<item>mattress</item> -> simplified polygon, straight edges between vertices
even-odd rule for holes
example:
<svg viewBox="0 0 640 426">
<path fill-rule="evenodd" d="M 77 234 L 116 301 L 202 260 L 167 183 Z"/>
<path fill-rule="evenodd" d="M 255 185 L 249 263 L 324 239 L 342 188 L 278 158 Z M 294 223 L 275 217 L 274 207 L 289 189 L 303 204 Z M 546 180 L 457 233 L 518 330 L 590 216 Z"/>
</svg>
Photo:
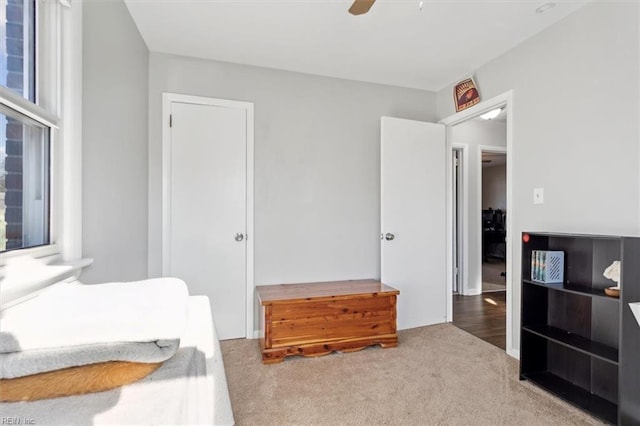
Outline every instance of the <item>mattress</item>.
<svg viewBox="0 0 640 426">
<path fill-rule="evenodd" d="M 220 347 L 212 319 L 209 300 L 206 296 L 190 296 L 188 302 L 187 330 L 181 340 L 178 352 L 153 373 L 138 382 L 106 392 L 37 401 L 0 404 L 3 419 L 14 419 L 14 424 L 58 425 L 124 425 L 233 425 L 234 422 Z"/>
</svg>

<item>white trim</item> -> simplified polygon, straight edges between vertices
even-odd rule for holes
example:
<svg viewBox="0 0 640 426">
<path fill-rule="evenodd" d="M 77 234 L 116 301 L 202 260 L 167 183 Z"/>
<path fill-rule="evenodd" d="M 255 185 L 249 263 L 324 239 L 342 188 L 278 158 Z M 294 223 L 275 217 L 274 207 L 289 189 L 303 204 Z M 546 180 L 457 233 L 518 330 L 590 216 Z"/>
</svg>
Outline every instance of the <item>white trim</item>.
<svg viewBox="0 0 640 426">
<path fill-rule="evenodd" d="M 246 196 L 246 323 L 245 337 L 250 338 L 255 335 L 254 324 L 254 294 L 255 290 L 254 277 L 254 104 L 249 102 L 203 97 L 163 92 L 162 97 L 162 230 L 162 275 L 165 276 L 169 273 L 168 269 L 171 257 L 169 238 L 171 226 L 170 207 L 171 194 L 170 189 L 171 164 L 170 159 L 171 129 L 169 123 L 169 118 L 171 110 L 171 106 L 174 102 L 216 106 L 241 109 L 246 112 Z"/>
<path fill-rule="evenodd" d="M 470 173 L 469 145 L 465 144 L 463 150 L 463 206 L 462 218 L 463 234 L 463 249 L 462 253 L 463 255 L 462 264 L 464 268 L 463 273 L 462 288 L 465 295 L 469 290 L 469 268 L 467 267 L 469 256 L 469 234 L 466 230 L 470 229 L 469 220 L 469 195 Z"/>
<path fill-rule="evenodd" d="M 514 330 L 519 333 L 520 327 L 520 321 L 514 325 L 514 307 L 520 308 L 520 300 L 516 301 L 514 297 L 514 285 L 521 281 L 513 275 L 515 269 L 514 264 L 513 248 L 515 243 L 520 239 L 516 236 L 514 224 L 515 213 L 514 206 L 514 194 L 513 190 L 514 186 L 513 159 L 514 144 L 513 140 L 514 118 L 513 113 L 514 109 L 512 92 L 510 90 L 506 103 L 507 125 L 506 123 L 507 157 L 507 165 L 506 169 L 507 179 L 507 225 L 506 230 L 507 234 L 506 249 L 507 266 L 506 289 L 507 306 L 506 343 L 507 353 L 513 357 L 520 358 L 520 347 L 513 347 L 513 336 Z"/>
<path fill-rule="evenodd" d="M 462 218 L 462 255 L 458 260 L 461 265 L 461 270 L 462 274 L 459 278 L 459 293 L 463 294 L 467 294 L 468 284 L 468 266 L 467 268 L 469 243 L 468 232 L 468 222 L 469 200 L 468 192 L 469 178 L 469 167 L 468 163 L 469 147 L 467 144 L 454 143 L 452 140 L 452 127 L 447 125 L 445 129 L 446 145 L 446 159 L 447 165 L 446 172 L 447 176 L 446 181 L 446 203 L 447 207 L 446 218 L 446 249 L 448 253 L 446 263 L 447 270 L 446 283 L 446 321 L 449 322 L 453 321 L 453 306 L 452 302 L 453 288 L 453 252 L 455 245 L 453 241 L 454 236 L 453 227 L 453 192 L 452 169 L 453 149 L 461 150 L 462 161 L 462 181 L 460 186 L 462 193 L 457 196 L 462 199 L 462 205 L 458 208 L 458 213 Z"/>
<path fill-rule="evenodd" d="M 479 103 L 467 109 L 444 118 L 438 121 L 438 123 L 448 126 L 454 126 L 462 123 L 481 115 L 489 110 L 503 106 L 512 101 L 513 92 L 511 90 Z M 509 116 L 507 116 L 507 121 L 509 120 Z"/>
<path fill-rule="evenodd" d="M 59 246 L 55 243 L 40 246 L 11 250 L 1 253 L 0 260 L 0 268 L 4 266 L 13 259 L 22 257 L 35 259 L 36 258 L 42 258 L 59 254 L 60 250 Z"/>
<path fill-rule="evenodd" d="M 445 241 L 446 258 L 445 265 L 446 270 L 445 291 L 445 317 L 447 322 L 453 321 L 453 305 L 452 301 L 453 297 L 453 250 L 455 246 L 453 243 L 454 232 L 453 231 L 453 201 L 452 156 L 453 158 L 452 145 L 451 128 L 446 125 L 445 130 L 445 204 L 446 202 L 445 211 Z"/>
<path fill-rule="evenodd" d="M 513 347 L 513 330 L 519 330 L 519 323 L 514 325 L 514 308 L 516 301 L 513 296 L 514 282 L 518 282 L 513 275 L 514 268 L 513 257 L 513 243 L 518 240 L 514 234 L 513 218 L 516 216 L 514 211 L 513 176 L 513 91 L 510 90 L 453 115 L 443 118 L 438 122 L 447 126 L 447 136 L 449 140 L 451 136 L 449 128 L 478 116 L 485 112 L 502 106 L 506 108 L 507 119 L 506 126 L 507 170 L 507 214 L 511 217 L 507 221 L 507 229 L 506 254 L 507 266 L 506 289 L 507 306 L 506 313 L 506 353 L 514 357 L 519 357 L 519 348 Z M 447 265 L 452 266 L 451 240 L 453 234 L 450 217 L 447 221 Z M 452 278 L 450 274 L 447 278 L 447 298 L 452 299 Z M 447 193 L 452 194 L 451 177 L 447 175 Z M 451 157 L 451 140 L 447 141 L 448 156 Z M 448 205 L 448 215 L 451 215 L 451 205 Z M 450 312 L 448 310 L 447 315 L 449 321 Z M 449 203 L 452 197 L 449 195 Z"/>
<path fill-rule="evenodd" d="M 469 295 L 469 270 L 467 266 L 469 255 L 469 233 L 467 232 L 469 228 L 469 161 L 469 145 L 452 142 L 451 146 L 451 150 L 456 149 L 461 150 L 462 158 L 462 173 L 461 194 L 458 195 L 462 200 L 461 208 L 458 213 L 461 217 L 462 227 L 462 255 L 458 262 L 462 264 L 462 275 L 460 283 L 460 294 Z M 452 321 L 452 305 L 447 309 L 448 315 L 448 321 Z M 451 140 L 452 136 L 449 132 L 453 129 L 447 125 L 447 140 Z M 451 235 L 448 240 L 452 239 L 453 231 L 451 228 Z M 451 203 L 451 208 L 450 212 L 454 211 Z M 451 298 L 448 298 L 450 304 Z M 453 203 L 452 197 L 450 202 Z M 453 227 L 453 222 L 450 223 Z"/>
<path fill-rule="evenodd" d="M 9 89 L 0 85 L 0 103 L 41 124 L 52 129 L 57 129 L 60 119 L 46 110 L 26 99 L 16 94 Z"/>
<path fill-rule="evenodd" d="M 82 2 L 76 2 L 72 8 L 62 8 L 60 15 L 61 21 L 61 51 L 60 62 L 61 76 L 59 80 L 60 88 L 59 95 L 62 120 L 61 125 L 59 143 L 60 156 L 56 158 L 55 168 L 60 168 L 55 174 L 61 181 L 54 186 L 61 191 L 56 194 L 55 204 L 60 206 L 56 210 L 57 240 L 60 247 L 63 260 L 68 261 L 81 258 L 82 254 L 82 68 Z"/>
<path fill-rule="evenodd" d="M 36 259 L 25 257 L 15 258 L 5 266 L 1 267 L 0 271 L 5 278 L 3 282 L 1 306 L 2 310 L 34 297 L 46 287 L 64 280 L 73 280 L 78 279 L 81 269 L 93 263 L 93 259 L 82 259 L 71 261 L 61 261 L 59 254 Z"/>
<path fill-rule="evenodd" d="M 246 169 L 246 228 L 246 299 L 246 334 L 247 338 L 254 335 L 256 332 L 254 324 L 254 311 L 255 313 L 254 300 L 255 287 L 254 280 L 254 242 L 255 238 L 254 225 L 254 104 L 246 102 L 245 104 L 247 116 L 247 141 L 246 154 L 247 158 Z"/>
<path fill-rule="evenodd" d="M 172 94 L 166 93 L 162 93 L 162 143 L 161 166 L 161 183 L 162 187 L 161 194 L 161 270 L 162 277 L 169 274 L 168 266 L 170 261 L 170 246 L 168 237 L 170 234 L 170 204 L 171 196 L 170 187 L 171 165 L 170 156 L 171 151 L 170 147 L 171 143 L 171 128 L 169 120 L 173 98 Z M 149 216 L 153 211 L 149 210 Z M 148 251 L 151 252 L 151 247 Z"/>
<path fill-rule="evenodd" d="M 68 47 L 62 44 L 62 17 L 59 6 L 56 2 L 39 1 L 36 5 L 36 103 L 51 114 L 60 115 L 62 94 L 60 83 L 62 77 L 61 62 L 62 51 Z"/>
</svg>

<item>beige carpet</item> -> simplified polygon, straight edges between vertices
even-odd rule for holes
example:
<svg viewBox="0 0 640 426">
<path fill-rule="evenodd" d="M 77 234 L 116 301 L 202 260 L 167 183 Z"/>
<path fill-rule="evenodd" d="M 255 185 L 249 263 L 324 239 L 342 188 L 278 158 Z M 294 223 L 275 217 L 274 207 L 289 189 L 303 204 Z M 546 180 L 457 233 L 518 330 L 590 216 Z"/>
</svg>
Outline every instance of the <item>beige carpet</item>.
<svg viewBox="0 0 640 426">
<path fill-rule="evenodd" d="M 236 424 L 243 425 L 588 425 L 602 424 L 591 417 L 528 383 L 518 381 L 518 362 L 499 349 L 449 324 L 400 331 L 400 345 L 396 348 L 383 349 L 375 346 L 356 353 L 334 354 L 316 358 L 291 357 L 279 364 L 261 365 L 258 340 L 233 340 L 221 342 Z"/>
</svg>

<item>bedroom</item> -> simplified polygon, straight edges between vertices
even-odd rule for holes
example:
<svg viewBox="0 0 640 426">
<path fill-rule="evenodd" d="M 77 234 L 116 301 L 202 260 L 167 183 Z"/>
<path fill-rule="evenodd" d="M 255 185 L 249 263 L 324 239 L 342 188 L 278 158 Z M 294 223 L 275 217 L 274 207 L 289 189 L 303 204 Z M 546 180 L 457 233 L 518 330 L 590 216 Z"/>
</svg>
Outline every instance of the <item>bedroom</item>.
<svg viewBox="0 0 640 426">
<path fill-rule="evenodd" d="M 400 88 L 150 52 L 123 2 L 87 2 L 84 6 L 82 81 L 82 149 L 81 254 L 95 261 L 80 278 L 87 283 L 144 279 L 159 276 L 159 151 L 161 106 L 160 93 L 164 91 L 252 101 L 256 104 L 255 181 L 255 285 L 279 283 L 379 277 L 379 118 L 385 115 L 432 122 L 454 114 L 450 84 L 433 91 Z M 534 230 L 637 235 L 640 231 L 640 158 L 638 122 L 638 7 L 636 3 L 599 4 L 590 2 L 560 22 L 473 71 L 484 100 L 514 90 L 513 204 L 516 215 L 512 216 L 514 233 Z M 514 287 L 511 351 L 518 351 L 519 291 Z M 546 187 L 546 204 L 532 207 L 531 191 L 538 186 Z M 518 239 L 514 237 L 513 258 L 519 259 Z M 519 262 L 514 262 L 513 276 L 520 276 Z M 450 83 L 463 76 L 451 75 Z"/>
</svg>

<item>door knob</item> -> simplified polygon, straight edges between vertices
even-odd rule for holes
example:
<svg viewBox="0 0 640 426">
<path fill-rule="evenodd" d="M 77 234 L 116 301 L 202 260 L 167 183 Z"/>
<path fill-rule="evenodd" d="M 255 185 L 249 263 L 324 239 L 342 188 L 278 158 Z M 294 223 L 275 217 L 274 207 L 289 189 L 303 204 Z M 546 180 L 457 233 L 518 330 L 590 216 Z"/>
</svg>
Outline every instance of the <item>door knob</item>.
<svg viewBox="0 0 640 426">
<path fill-rule="evenodd" d="M 236 233 L 235 236 L 235 241 L 239 242 L 243 241 L 244 237 L 245 236 L 241 233 Z"/>
<path fill-rule="evenodd" d="M 388 241 L 394 240 L 395 239 L 395 235 L 391 233 L 386 233 L 385 235 L 385 239 Z"/>
</svg>

